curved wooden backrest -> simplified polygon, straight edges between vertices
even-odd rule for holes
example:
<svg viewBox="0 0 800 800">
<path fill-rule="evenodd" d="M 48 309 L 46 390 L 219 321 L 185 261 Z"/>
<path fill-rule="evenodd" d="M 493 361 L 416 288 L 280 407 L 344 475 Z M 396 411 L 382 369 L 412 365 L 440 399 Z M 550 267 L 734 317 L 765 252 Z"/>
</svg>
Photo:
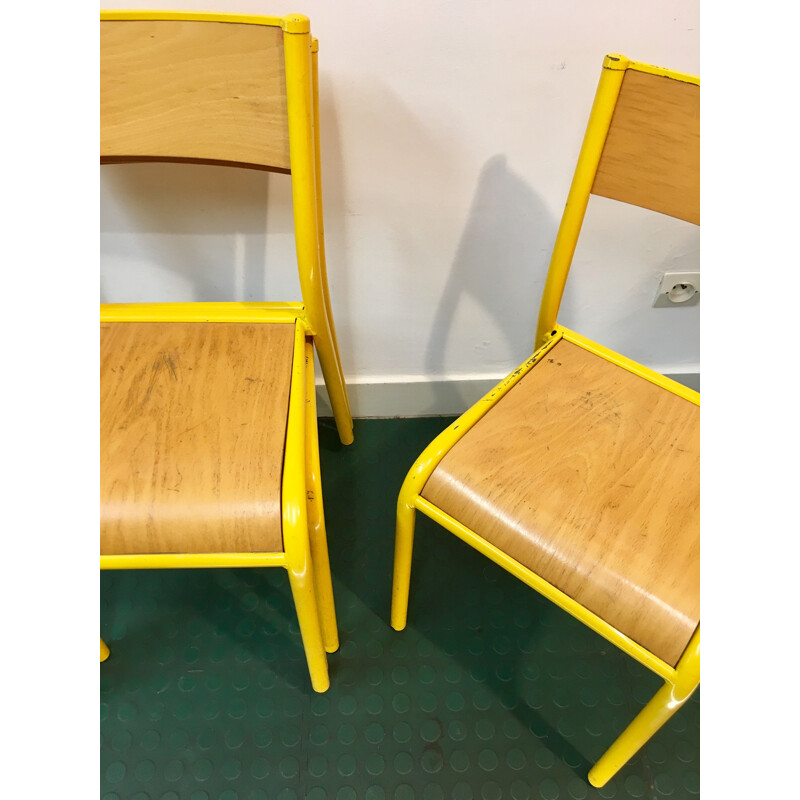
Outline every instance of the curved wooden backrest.
<svg viewBox="0 0 800 800">
<path fill-rule="evenodd" d="M 626 69 L 592 188 L 592 193 L 646 208 L 696 224 L 700 224 L 700 85 L 642 71 Z"/>
<path fill-rule="evenodd" d="M 101 159 L 105 161 L 140 159 L 218 161 L 285 170 L 290 169 L 283 31 L 278 25 L 172 19 L 101 20 Z"/>
</svg>

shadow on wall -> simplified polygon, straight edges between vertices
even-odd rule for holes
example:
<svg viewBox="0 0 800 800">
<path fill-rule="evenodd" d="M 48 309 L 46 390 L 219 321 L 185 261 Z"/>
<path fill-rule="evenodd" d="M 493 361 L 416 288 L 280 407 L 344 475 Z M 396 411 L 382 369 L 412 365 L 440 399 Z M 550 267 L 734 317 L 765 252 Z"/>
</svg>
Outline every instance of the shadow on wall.
<svg viewBox="0 0 800 800">
<path fill-rule="evenodd" d="M 330 289 L 344 371 L 349 376 L 379 375 L 408 372 L 408 351 L 404 350 L 403 325 L 415 326 L 420 306 L 418 291 L 432 271 L 446 270 L 448 262 L 435 256 L 442 234 L 442 200 L 461 177 L 453 151 L 459 145 L 436 131 L 436 120 L 421 119 L 407 101 L 385 83 L 366 73 L 335 82 L 324 71 L 320 76 L 320 129 L 326 251 Z M 415 327 L 413 347 L 423 349 L 427 335 Z M 319 396 L 322 413 L 330 413 L 324 391 Z"/>
<path fill-rule="evenodd" d="M 490 388 L 484 381 L 475 381 L 477 396 L 464 398 L 456 382 L 446 379 L 448 343 L 457 332 L 456 315 L 460 304 L 468 298 L 490 317 L 503 341 L 495 343 L 478 340 L 472 343 L 475 353 L 473 374 L 500 375 L 509 372 L 532 352 L 539 304 L 557 226 L 557 222 L 537 194 L 519 176 L 509 169 L 505 155 L 495 155 L 485 164 L 481 171 L 476 192 L 436 314 L 426 352 L 425 367 L 427 376 L 440 378 L 435 385 L 435 408 L 465 408 Z"/>
<path fill-rule="evenodd" d="M 287 193 L 289 208 L 269 224 L 270 229 L 286 235 L 284 249 L 294 258 L 294 249 L 289 177 L 256 170 L 206 165 L 143 163 L 103 166 L 101 173 L 101 302 L 178 302 L 270 299 L 271 290 L 265 270 L 268 242 L 266 226 L 269 195 Z M 277 286 L 278 300 L 285 286 Z"/>
</svg>

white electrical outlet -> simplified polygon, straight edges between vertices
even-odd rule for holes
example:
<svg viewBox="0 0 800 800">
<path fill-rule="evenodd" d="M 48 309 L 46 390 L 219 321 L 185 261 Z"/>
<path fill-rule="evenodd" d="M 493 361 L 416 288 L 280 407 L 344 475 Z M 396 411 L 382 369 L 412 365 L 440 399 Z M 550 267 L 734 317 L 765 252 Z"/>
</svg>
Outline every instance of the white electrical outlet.
<svg viewBox="0 0 800 800">
<path fill-rule="evenodd" d="M 699 304 L 700 288 L 700 272 L 667 272 L 662 276 L 653 306 L 658 308 L 695 306 Z"/>
</svg>

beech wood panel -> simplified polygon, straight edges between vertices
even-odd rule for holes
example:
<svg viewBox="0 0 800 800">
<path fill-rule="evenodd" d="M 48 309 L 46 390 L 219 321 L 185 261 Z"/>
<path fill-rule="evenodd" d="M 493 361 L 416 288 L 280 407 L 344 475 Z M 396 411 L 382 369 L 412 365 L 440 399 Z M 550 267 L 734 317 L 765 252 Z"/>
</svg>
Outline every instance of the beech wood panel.
<svg viewBox="0 0 800 800">
<path fill-rule="evenodd" d="M 670 664 L 675 665 L 699 622 L 699 407 L 569 342 L 561 341 L 449 451 L 430 477 L 421 495 Z"/>
<path fill-rule="evenodd" d="M 281 484 L 294 336 L 293 324 L 275 324 L 126 322 L 101 324 L 101 554 L 171 553 L 282 552 Z"/>
<path fill-rule="evenodd" d="M 152 157 L 234 162 L 284 169 L 290 168 L 283 39 L 281 28 L 251 24 L 177 20 L 131 21 L 101 21 L 101 157 Z"/>
<path fill-rule="evenodd" d="M 698 85 L 628 69 L 625 75 L 591 193 L 650 209 L 697 224 L 700 220 L 700 90 Z"/>
</svg>

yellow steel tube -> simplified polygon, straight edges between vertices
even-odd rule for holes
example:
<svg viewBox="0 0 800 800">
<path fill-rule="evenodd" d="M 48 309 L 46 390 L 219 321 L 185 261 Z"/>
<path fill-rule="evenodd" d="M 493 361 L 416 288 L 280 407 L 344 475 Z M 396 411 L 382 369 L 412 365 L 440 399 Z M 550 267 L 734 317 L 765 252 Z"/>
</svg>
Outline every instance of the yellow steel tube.
<svg viewBox="0 0 800 800">
<path fill-rule="evenodd" d="M 339 646 L 333 591 L 325 525 L 317 427 L 316 392 L 314 377 L 314 356 L 312 344 L 307 340 L 305 346 L 306 380 L 305 388 L 306 392 L 306 465 L 308 526 L 312 561 L 314 565 L 317 599 L 325 648 L 328 653 L 335 652 Z"/>
<path fill-rule="evenodd" d="M 227 553 L 147 554 L 100 555 L 100 569 L 164 569 L 187 568 L 236 567 L 253 567 L 286 566 L 286 559 L 284 553 Z"/>
<path fill-rule="evenodd" d="M 409 598 L 411 567 L 412 560 L 416 509 L 414 503 L 418 496 L 404 486 L 400 493 L 397 504 L 391 611 L 391 625 L 395 630 L 400 631 L 406 628 Z"/>
<path fill-rule="evenodd" d="M 548 339 L 555 328 L 558 311 L 591 191 L 616 102 L 628 62 L 620 57 L 611 56 L 606 58 L 570 189 L 553 250 L 540 306 L 535 343 L 536 348 L 542 346 Z"/>
<path fill-rule="evenodd" d="M 330 329 L 331 348 L 333 352 L 333 362 L 338 368 L 337 381 L 341 383 L 342 397 L 338 402 L 345 407 L 339 412 L 346 430 L 349 425 L 351 440 L 342 442 L 346 444 L 352 443 L 352 416 L 343 375 L 341 373 L 341 361 L 330 297 L 328 281 L 325 248 L 320 140 L 319 88 L 318 73 L 318 40 L 312 39 L 312 85 L 315 169 L 317 213 L 317 222 L 319 257 L 319 273 L 323 291 L 323 301 Z"/>
<path fill-rule="evenodd" d="M 422 497 L 418 497 L 414 505 L 421 511 L 523 582 L 550 600 L 645 666 L 666 680 L 674 680 L 676 673 L 676 669 L 655 656 L 640 645 L 565 594 L 539 576 Z"/>
<path fill-rule="evenodd" d="M 145 322 L 154 321 L 177 322 L 191 322 L 294 323 L 297 318 L 304 319 L 305 315 L 303 303 L 261 302 L 195 302 L 190 303 L 140 303 L 100 304 L 100 322 Z"/>
<path fill-rule="evenodd" d="M 340 438 L 345 445 L 353 442 L 352 423 L 342 369 L 335 349 L 330 317 L 326 303 L 322 283 L 318 212 L 313 90 L 310 30 L 307 19 L 297 16 L 291 32 L 284 26 L 284 51 L 287 80 L 287 102 L 295 234 L 299 276 L 308 321 L 310 325 Z"/>
<path fill-rule="evenodd" d="M 645 379 L 697 405 L 700 405 L 700 394 L 696 391 L 607 348 L 583 336 L 561 326 L 557 326 L 562 335 L 564 340 L 575 344 L 592 353 L 620 366 L 636 375 Z"/>
<path fill-rule="evenodd" d="M 674 680 L 666 683 L 647 704 L 598 761 L 590 771 L 588 777 L 591 784 L 596 787 L 603 787 L 673 715 L 686 701 L 697 688 L 700 681 L 700 633 L 699 626 L 678 664 Z"/>
<path fill-rule="evenodd" d="M 609 69 L 629 69 L 696 85 L 700 86 L 700 77 L 645 63 L 630 60 L 623 56 L 618 54 L 610 54 L 606 57 L 605 64 Z"/>
<path fill-rule="evenodd" d="M 285 19 L 281 17 L 243 14 L 187 11 L 153 10 L 100 10 L 100 21 L 126 20 L 130 21 L 167 20 L 200 21 L 264 25 L 278 27 L 283 25 Z"/>
<path fill-rule="evenodd" d="M 328 668 L 317 605 L 313 563 L 310 550 L 306 490 L 306 445 L 305 428 L 306 424 L 305 353 L 306 330 L 299 320 L 296 325 L 285 451 L 282 490 L 282 515 L 284 547 L 287 568 L 312 685 L 315 691 L 324 692 L 330 687 Z"/>
</svg>

